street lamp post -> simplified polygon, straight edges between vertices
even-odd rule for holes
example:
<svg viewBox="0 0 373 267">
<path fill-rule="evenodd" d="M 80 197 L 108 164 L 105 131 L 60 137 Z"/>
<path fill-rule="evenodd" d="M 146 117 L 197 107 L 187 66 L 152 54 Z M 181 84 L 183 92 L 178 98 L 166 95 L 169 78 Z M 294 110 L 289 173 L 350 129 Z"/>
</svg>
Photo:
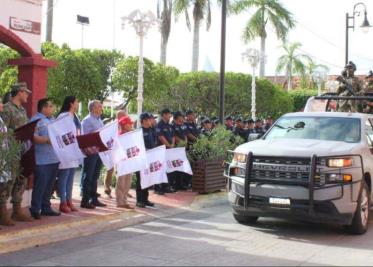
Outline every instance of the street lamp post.
<svg viewBox="0 0 373 267">
<path fill-rule="evenodd" d="M 364 19 L 362 25 L 360 26 L 365 34 L 366 33 L 368 32 L 370 27 L 371 27 L 367 18 L 367 9 L 365 4 L 361 2 L 360 2 L 356 4 L 355 3 L 353 10 L 352 16 L 349 15 L 349 13 L 346 13 L 346 38 L 345 43 L 346 41 L 345 48 L 345 62 L 346 66 L 349 60 L 349 29 L 355 29 L 355 15 L 360 16 L 362 12 L 357 10 L 358 7 L 362 7 L 364 12 Z M 350 20 L 352 20 L 352 25 L 350 25 Z"/>
<path fill-rule="evenodd" d="M 83 44 L 84 36 L 84 26 L 88 26 L 90 24 L 89 19 L 89 17 L 88 17 L 77 15 L 77 23 L 80 24 L 81 24 L 81 46 L 82 50 L 83 48 L 84 42 Z"/>
<path fill-rule="evenodd" d="M 243 60 L 247 60 L 250 65 L 251 65 L 252 69 L 252 84 L 251 89 L 252 87 L 251 93 L 252 91 L 251 104 L 251 109 L 252 119 L 256 121 L 256 81 L 255 77 L 256 69 L 261 58 L 261 56 L 259 50 L 255 49 L 247 49 L 242 55 Z"/>
<path fill-rule="evenodd" d="M 146 12 L 148 13 L 143 13 L 139 10 L 135 10 L 127 16 L 122 17 L 122 30 L 126 23 L 133 26 L 140 40 L 139 56 L 138 69 L 138 86 L 137 90 L 138 94 L 137 99 L 137 127 L 140 127 L 140 121 L 139 119 L 142 112 L 143 98 L 143 89 L 144 77 L 143 79 L 144 72 L 143 49 L 143 44 L 144 38 L 151 27 L 155 25 L 159 24 L 159 21 L 151 11 Z"/>
</svg>

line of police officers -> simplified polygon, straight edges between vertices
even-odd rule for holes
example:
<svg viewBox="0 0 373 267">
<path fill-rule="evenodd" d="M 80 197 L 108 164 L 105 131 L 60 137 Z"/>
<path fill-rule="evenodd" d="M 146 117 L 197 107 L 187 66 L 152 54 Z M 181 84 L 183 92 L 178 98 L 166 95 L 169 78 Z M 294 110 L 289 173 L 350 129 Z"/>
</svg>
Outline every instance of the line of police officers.
<svg viewBox="0 0 373 267">
<path fill-rule="evenodd" d="M 181 111 L 177 111 L 172 114 L 170 108 L 164 108 L 160 113 L 159 121 L 157 124 L 155 115 L 146 112 L 141 114 L 140 119 L 142 125 L 144 138 L 146 149 L 151 149 L 161 145 L 165 145 L 167 149 L 178 147 L 185 147 L 188 151 L 201 135 L 210 136 L 217 122 L 205 117 L 201 119 L 200 127 L 196 122 L 196 115 L 192 110 L 188 110 L 185 114 Z M 247 142 L 249 134 L 254 133 L 262 135 L 270 128 L 273 122 L 271 117 L 267 118 L 264 126 L 263 121 L 259 119 L 255 121 L 251 119 L 245 120 L 240 116 L 234 119 L 232 116 L 226 116 L 225 121 L 226 129 L 232 131 L 233 134 L 239 136 Z M 168 173 L 168 183 L 155 185 L 155 193 L 162 195 L 166 193 L 173 193 L 179 190 L 186 190 L 191 187 L 191 175 L 180 172 Z M 147 200 L 148 192 L 142 193 L 138 185 L 138 195 L 145 195 L 136 201 L 142 203 L 149 201 Z M 171 117 L 174 118 L 171 124 Z"/>
</svg>

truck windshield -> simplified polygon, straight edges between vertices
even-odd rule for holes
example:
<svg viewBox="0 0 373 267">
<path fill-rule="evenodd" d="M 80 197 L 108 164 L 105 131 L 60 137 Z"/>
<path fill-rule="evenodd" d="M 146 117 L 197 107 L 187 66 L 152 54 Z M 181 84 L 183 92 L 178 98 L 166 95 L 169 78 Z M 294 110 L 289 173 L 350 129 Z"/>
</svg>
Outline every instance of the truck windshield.
<svg viewBox="0 0 373 267">
<path fill-rule="evenodd" d="M 356 118 L 323 117 L 284 117 L 279 119 L 269 133 L 265 137 L 266 140 L 279 139 L 283 138 L 292 139 L 310 139 L 334 141 L 341 141 L 351 143 L 356 143 L 360 142 L 360 119 Z"/>
</svg>

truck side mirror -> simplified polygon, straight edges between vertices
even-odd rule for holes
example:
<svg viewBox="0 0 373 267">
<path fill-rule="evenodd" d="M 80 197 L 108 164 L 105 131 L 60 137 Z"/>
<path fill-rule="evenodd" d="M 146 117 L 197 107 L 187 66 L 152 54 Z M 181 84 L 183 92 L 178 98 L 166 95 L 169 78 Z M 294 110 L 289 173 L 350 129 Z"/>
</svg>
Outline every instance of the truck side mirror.
<svg viewBox="0 0 373 267">
<path fill-rule="evenodd" d="M 248 138 L 248 142 L 256 140 L 260 138 L 261 136 L 261 134 L 257 133 L 253 133 L 251 134 L 250 134 Z"/>
</svg>

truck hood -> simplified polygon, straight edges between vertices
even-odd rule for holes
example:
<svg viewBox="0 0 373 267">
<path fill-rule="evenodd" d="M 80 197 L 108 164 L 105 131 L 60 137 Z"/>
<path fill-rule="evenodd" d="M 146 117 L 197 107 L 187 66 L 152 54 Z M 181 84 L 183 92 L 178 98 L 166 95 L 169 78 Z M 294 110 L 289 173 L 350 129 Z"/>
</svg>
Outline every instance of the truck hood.
<svg viewBox="0 0 373 267">
<path fill-rule="evenodd" d="M 352 154 L 362 145 L 359 143 L 349 143 L 337 141 L 329 141 L 305 139 L 286 139 L 264 140 L 261 139 L 246 143 L 236 148 L 235 152 L 247 154 L 247 153 L 251 152 L 255 155 L 266 155 L 270 156 L 305 157 L 310 157 L 314 154 L 318 156 L 334 156 L 341 155 Z"/>
</svg>

